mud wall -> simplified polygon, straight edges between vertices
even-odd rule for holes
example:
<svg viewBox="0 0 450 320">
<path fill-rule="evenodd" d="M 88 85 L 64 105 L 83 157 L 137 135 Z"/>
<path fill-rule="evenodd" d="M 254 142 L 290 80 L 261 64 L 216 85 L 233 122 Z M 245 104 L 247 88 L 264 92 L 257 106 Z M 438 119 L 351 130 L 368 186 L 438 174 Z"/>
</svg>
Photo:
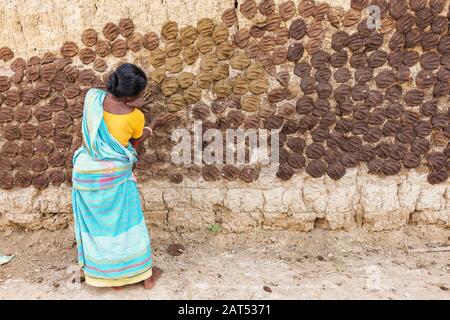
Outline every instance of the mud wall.
<svg viewBox="0 0 450 320">
<path fill-rule="evenodd" d="M 224 230 L 239 232 L 256 228 L 310 230 L 316 225 L 333 229 L 363 226 L 375 230 L 396 228 L 407 223 L 430 223 L 450 226 L 449 137 L 448 81 L 449 77 L 448 1 L 390 1 L 374 1 L 382 10 L 382 29 L 375 32 L 364 27 L 368 1 L 191 1 L 35 1 L 29 3 L 1 0 L 0 14 L 3 24 L 0 33 L 0 189 L 0 225 L 20 225 L 32 228 L 61 228 L 70 221 L 70 196 L 71 156 L 81 143 L 80 124 L 83 96 L 90 87 L 104 88 L 109 72 L 124 61 L 138 63 L 150 77 L 151 103 L 143 110 L 149 117 L 159 111 L 175 112 L 179 121 L 154 135 L 139 152 L 140 158 L 135 169 L 148 222 L 162 228 L 177 230 L 204 229 L 217 222 Z M 202 120 L 205 128 L 264 128 L 281 130 L 280 169 L 271 175 L 262 175 L 260 165 L 236 166 L 177 166 L 170 163 L 168 155 L 172 146 L 169 135 L 177 126 L 191 129 L 193 120 Z"/>
</svg>

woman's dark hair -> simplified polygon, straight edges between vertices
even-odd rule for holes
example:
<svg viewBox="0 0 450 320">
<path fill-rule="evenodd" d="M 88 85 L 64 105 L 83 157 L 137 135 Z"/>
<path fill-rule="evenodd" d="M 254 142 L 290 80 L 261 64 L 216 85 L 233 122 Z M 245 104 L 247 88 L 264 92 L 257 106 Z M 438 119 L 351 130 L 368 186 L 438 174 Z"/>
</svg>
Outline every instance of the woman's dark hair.
<svg viewBox="0 0 450 320">
<path fill-rule="evenodd" d="M 147 78 L 144 72 L 140 68 L 133 64 L 128 63 L 124 63 L 117 68 L 115 72 L 110 75 L 106 88 L 110 93 L 117 97 L 134 97 L 144 90 L 147 84 Z"/>
</svg>

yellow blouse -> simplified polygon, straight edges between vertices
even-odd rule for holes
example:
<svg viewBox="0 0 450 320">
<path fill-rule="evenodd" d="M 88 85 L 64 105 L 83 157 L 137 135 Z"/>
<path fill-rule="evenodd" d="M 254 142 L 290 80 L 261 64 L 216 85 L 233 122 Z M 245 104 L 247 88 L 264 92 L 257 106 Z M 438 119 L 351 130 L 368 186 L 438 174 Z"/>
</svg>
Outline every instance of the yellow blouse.
<svg viewBox="0 0 450 320">
<path fill-rule="evenodd" d="M 142 136 L 145 123 L 145 118 L 143 112 L 136 108 L 132 112 L 125 114 L 114 114 L 104 111 L 103 116 L 107 127 L 111 135 L 120 143 L 125 146 L 127 146 L 130 139 L 133 138 L 139 138 Z"/>
</svg>

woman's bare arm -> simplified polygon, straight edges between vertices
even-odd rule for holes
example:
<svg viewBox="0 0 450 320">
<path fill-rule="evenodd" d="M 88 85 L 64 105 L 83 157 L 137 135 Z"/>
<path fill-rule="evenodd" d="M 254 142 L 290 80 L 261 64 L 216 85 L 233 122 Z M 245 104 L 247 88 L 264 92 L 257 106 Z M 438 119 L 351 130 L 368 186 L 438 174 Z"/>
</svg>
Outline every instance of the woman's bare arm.
<svg viewBox="0 0 450 320">
<path fill-rule="evenodd" d="M 155 117 L 148 126 L 149 127 L 145 127 L 143 133 L 141 137 L 136 139 L 130 139 L 131 144 L 140 144 L 144 142 L 152 133 L 157 127 L 164 126 L 171 122 L 174 118 L 174 114 L 169 114 L 165 113 L 167 114 L 162 114 Z M 150 128 L 151 130 L 147 129 Z"/>
</svg>

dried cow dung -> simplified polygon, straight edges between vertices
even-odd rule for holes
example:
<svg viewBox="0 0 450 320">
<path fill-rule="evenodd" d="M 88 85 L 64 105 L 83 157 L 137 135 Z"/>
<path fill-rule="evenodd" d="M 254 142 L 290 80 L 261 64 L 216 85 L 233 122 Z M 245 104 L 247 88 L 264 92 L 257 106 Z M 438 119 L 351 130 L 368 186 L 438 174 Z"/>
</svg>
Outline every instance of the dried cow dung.
<svg viewBox="0 0 450 320">
<path fill-rule="evenodd" d="M 252 25 L 254 26 L 251 26 L 249 31 L 252 37 L 256 39 L 257 38 L 261 38 L 265 33 L 265 32 L 264 28 L 257 25 Z"/>
<path fill-rule="evenodd" d="M 288 1 L 281 3 L 279 6 L 279 10 L 281 18 L 285 21 L 287 21 L 294 17 L 296 13 L 297 9 L 294 2 L 292 1 Z"/>
<path fill-rule="evenodd" d="M 298 11 L 300 15 L 306 18 L 313 16 L 316 10 L 316 6 L 314 2 L 315 1 L 307 0 L 301 0 L 298 6 Z"/>
<path fill-rule="evenodd" d="M 254 94 L 261 94 L 266 92 L 269 85 L 266 79 L 264 78 L 259 78 L 261 79 L 257 79 L 250 82 L 249 87 L 250 91 Z"/>
<path fill-rule="evenodd" d="M 54 117 L 55 121 L 55 127 L 58 128 L 66 128 L 73 124 L 73 120 L 68 113 L 67 113 L 63 111 L 56 113 Z"/>
<path fill-rule="evenodd" d="M 342 154 L 341 163 L 347 168 L 352 168 L 357 166 L 358 164 L 358 159 L 356 154 L 352 153 L 344 153 Z"/>
<path fill-rule="evenodd" d="M 201 19 L 197 21 L 197 29 L 198 33 L 202 36 L 210 36 L 213 32 L 214 27 L 215 25 L 213 20 L 209 18 L 201 18 Z"/>
<path fill-rule="evenodd" d="M 289 32 L 288 28 L 284 27 L 281 27 L 274 31 L 274 40 L 276 45 L 285 45 L 287 42 L 289 38 Z"/>
<path fill-rule="evenodd" d="M 20 125 L 20 137 L 26 140 L 31 140 L 37 136 L 38 132 L 38 127 L 34 125 L 27 123 L 23 123 L 25 124 Z"/>
<path fill-rule="evenodd" d="M 375 76 L 375 82 L 378 88 L 387 88 L 394 84 L 396 80 L 396 75 L 391 71 L 387 70 L 383 70 Z"/>
<path fill-rule="evenodd" d="M 283 124 L 284 120 L 282 117 L 278 116 L 275 115 L 268 118 L 264 121 L 264 128 L 273 130 L 281 128 L 281 127 Z"/>
<path fill-rule="evenodd" d="M 440 64 L 440 56 L 438 53 L 434 52 L 425 52 L 420 58 L 420 64 L 423 69 L 428 70 L 433 70 L 438 68 Z"/>
<path fill-rule="evenodd" d="M 438 113 L 431 117 L 431 123 L 433 128 L 440 129 L 445 129 L 447 126 L 449 122 L 450 118 L 450 114 Z"/>
<path fill-rule="evenodd" d="M 11 84 L 9 78 L 10 77 L 4 76 L 0 76 L 0 92 L 4 92 L 8 90 L 9 89 Z"/>
<path fill-rule="evenodd" d="M 220 176 L 220 171 L 216 166 L 212 165 L 205 165 L 202 169 L 202 176 L 205 181 L 216 181 Z"/>
<path fill-rule="evenodd" d="M 327 166 L 325 162 L 321 160 L 312 160 L 307 164 L 306 169 L 307 173 L 313 177 L 316 178 L 322 177 L 326 172 L 327 170 Z"/>
<path fill-rule="evenodd" d="M 1 150 L 1 154 L 4 156 L 11 158 L 12 158 L 18 154 L 19 148 L 16 142 L 12 141 L 5 141 L 2 146 Z"/>
<path fill-rule="evenodd" d="M 338 180 L 342 178 L 345 174 L 346 172 L 346 168 L 339 162 L 334 162 L 336 163 L 329 164 L 327 170 L 327 174 L 330 178 L 334 180 Z"/>
<path fill-rule="evenodd" d="M 45 158 L 40 156 L 35 156 L 31 158 L 31 169 L 35 172 L 40 172 L 46 170 L 48 166 Z"/>
<path fill-rule="evenodd" d="M 298 170 L 304 168 L 305 166 L 306 160 L 304 156 L 300 153 L 294 152 L 293 153 L 289 153 L 287 160 L 287 163 L 293 168 Z"/>
<path fill-rule="evenodd" d="M 244 121 L 244 127 L 247 129 L 258 129 L 260 125 L 260 117 L 256 114 L 252 114 L 254 115 L 249 115 Z"/>
<path fill-rule="evenodd" d="M 283 47 L 278 47 L 274 49 L 272 53 L 272 61 L 275 65 L 279 65 L 284 63 L 286 61 L 288 52 L 288 49 Z"/>
<path fill-rule="evenodd" d="M 431 134 L 432 130 L 432 127 L 430 122 L 428 121 L 422 121 L 414 127 L 415 134 L 419 137 L 423 137 L 422 138 L 426 137 Z"/>
<path fill-rule="evenodd" d="M 260 98 L 257 96 L 251 95 L 247 95 L 249 96 L 244 96 L 241 101 L 241 106 L 244 111 L 253 112 L 257 111 L 259 108 L 260 102 Z"/>
<path fill-rule="evenodd" d="M 449 170 L 440 169 L 442 170 L 434 171 L 430 172 L 427 177 L 427 181 L 431 184 L 436 184 L 446 182 L 449 176 L 448 171 Z"/>
<path fill-rule="evenodd" d="M 143 38 L 143 46 L 148 50 L 153 50 L 159 47 L 159 39 L 158 35 L 154 32 L 150 32 L 146 34 L 145 34 Z"/>
<path fill-rule="evenodd" d="M 402 126 L 397 132 L 395 136 L 398 141 L 402 143 L 409 143 L 414 140 L 415 134 L 415 133 L 412 127 L 406 126 Z"/>
<path fill-rule="evenodd" d="M 127 49 L 127 45 L 125 41 L 121 39 L 116 39 L 111 45 L 111 52 L 113 56 L 117 58 L 124 57 L 126 54 L 128 47 Z"/>
<path fill-rule="evenodd" d="M 249 90 L 249 84 L 248 80 L 242 77 L 238 76 L 237 77 L 233 79 L 233 93 L 237 94 L 238 95 L 242 95 L 248 92 Z M 260 88 L 259 85 L 258 88 Z M 261 93 L 263 92 L 258 92 Z"/>
<path fill-rule="evenodd" d="M 429 6 L 430 4 L 430 10 L 433 15 L 436 15 L 442 12 L 446 3 L 444 0 L 430 0 Z"/>
<path fill-rule="evenodd" d="M 370 67 L 361 67 L 357 69 L 354 75 L 356 81 L 360 83 L 365 83 L 371 80 L 373 76 L 373 69 Z"/>
<path fill-rule="evenodd" d="M 8 158 L 3 156 L 0 156 L 0 172 L 6 172 L 11 171 L 12 167 L 11 159 Z"/>
<path fill-rule="evenodd" d="M 383 173 L 383 167 L 384 165 L 382 160 L 378 159 L 373 159 L 367 163 L 368 171 L 368 173 L 373 174 L 382 175 Z"/>
<path fill-rule="evenodd" d="M 247 55 L 243 53 L 236 53 L 230 60 L 230 66 L 234 69 L 243 70 L 247 68 L 250 64 L 251 62 Z"/>
<path fill-rule="evenodd" d="M 95 59 L 96 58 L 96 54 L 92 49 L 88 48 L 84 48 L 80 50 L 79 55 L 80 59 L 83 64 L 88 64 L 92 63 Z"/>
<path fill-rule="evenodd" d="M 381 50 L 377 50 L 375 51 L 369 55 L 368 60 L 368 65 L 373 68 L 375 68 L 383 66 L 386 62 L 388 58 L 388 54 L 385 51 Z"/>
<path fill-rule="evenodd" d="M 72 135 L 66 133 L 59 130 L 55 130 L 54 139 L 55 146 L 58 148 L 66 148 L 70 146 L 72 142 Z"/>
<path fill-rule="evenodd" d="M 399 32 L 395 32 L 391 37 L 388 43 L 389 47 L 390 50 L 393 51 L 401 50 L 404 48 L 406 41 L 405 35 Z"/>
<path fill-rule="evenodd" d="M 66 155 L 63 153 L 58 151 L 54 151 L 53 153 L 49 155 L 48 162 L 52 167 L 60 167 L 64 165 L 66 160 Z"/>
<path fill-rule="evenodd" d="M 209 116 L 210 112 L 208 106 L 202 103 L 195 106 L 192 111 L 193 113 L 194 118 L 202 120 L 206 119 Z"/>
<path fill-rule="evenodd" d="M 259 9 L 260 13 L 264 15 L 268 15 L 272 14 L 275 10 L 275 4 L 274 0 L 262 0 L 259 5 Z"/>
<path fill-rule="evenodd" d="M 268 92 L 267 97 L 270 103 L 275 103 L 283 101 L 286 97 L 286 93 L 284 88 L 275 88 Z"/>
<path fill-rule="evenodd" d="M 421 155 L 413 152 L 409 152 L 405 154 L 402 161 L 404 167 L 407 168 L 415 168 L 419 166 L 421 162 Z"/>
<path fill-rule="evenodd" d="M 315 142 L 311 144 L 306 148 L 306 156 L 311 159 L 319 159 L 322 157 L 323 157 L 325 150 L 322 144 Z"/>
<path fill-rule="evenodd" d="M 23 188 L 28 187 L 31 185 L 32 177 L 33 177 L 31 173 L 25 170 L 19 170 L 21 171 L 16 171 L 14 175 L 14 184 L 15 186 Z"/>
<path fill-rule="evenodd" d="M 299 40 L 303 38 L 306 34 L 307 27 L 305 23 L 302 19 L 299 18 L 291 22 L 290 26 L 289 27 L 289 33 L 290 37 L 296 40 Z"/>
<path fill-rule="evenodd" d="M 39 174 L 35 175 L 32 179 L 32 185 L 38 189 L 44 189 L 48 187 L 49 181 L 47 174 L 43 173 L 44 174 Z"/>
<path fill-rule="evenodd" d="M 228 28 L 235 24 L 237 22 L 237 18 L 236 11 L 234 8 L 230 8 L 230 9 L 225 10 L 221 18 L 226 27 L 228 27 Z"/>
<path fill-rule="evenodd" d="M 239 178 L 240 176 L 240 179 L 247 183 L 250 183 L 256 181 L 259 175 L 259 174 L 258 170 L 254 167 L 250 166 L 244 166 L 240 171 Z"/>
<path fill-rule="evenodd" d="M 291 179 L 294 173 L 294 171 L 290 165 L 285 163 L 280 165 L 276 174 L 277 176 L 278 177 L 283 180 L 287 180 Z"/>
<path fill-rule="evenodd" d="M 65 41 L 63 45 L 60 50 L 62 56 L 66 58 L 69 57 L 73 57 L 77 55 L 78 53 L 78 47 L 75 42 L 71 41 Z"/>
<path fill-rule="evenodd" d="M 136 52 L 140 50 L 143 46 L 144 40 L 143 36 L 139 33 L 132 33 L 128 38 L 126 42 L 127 46 L 131 51 Z"/>
<path fill-rule="evenodd" d="M 126 38 L 132 35 L 134 31 L 134 24 L 132 20 L 130 19 L 121 19 L 119 22 L 119 31 L 122 36 Z"/>
<path fill-rule="evenodd" d="M 81 39 L 83 43 L 84 44 L 89 47 L 93 46 L 97 43 L 97 39 L 98 39 L 97 33 L 94 29 L 90 28 L 83 31 Z"/>
<path fill-rule="evenodd" d="M 41 123 L 40 121 L 38 128 L 38 132 L 39 136 L 46 138 L 50 137 L 53 135 L 54 129 L 53 125 L 51 121 L 42 121 Z"/>
<path fill-rule="evenodd" d="M 233 181 L 237 179 L 239 177 L 240 171 L 235 166 L 229 165 L 224 165 L 221 172 L 221 176 L 225 179 L 229 181 Z"/>
<path fill-rule="evenodd" d="M 19 103 L 22 99 L 22 92 L 18 90 L 15 90 L 9 89 L 4 96 L 3 102 L 7 105 L 13 107 L 14 107 L 19 104 Z"/>
<path fill-rule="evenodd" d="M 421 89 L 431 88 L 436 82 L 436 79 L 434 74 L 433 71 L 429 70 L 420 70 L 417 74 L 415 80 L 416 86 Z"/>
<path fill-rule="evenodd" d="M 329 148 L 325 150 L 324 156 L 324 160 L 329 164 L 340 162 L 340 161 L 342 157 L 342 153 L 336 148 Z"/>
<path fill-rule="evenodd" d="M 353 26 L 359 22 L 361 18 L 361 11 L 352 9 L 349 9 L 344 15 L 342 19 L 342 23 L 345 27 L 349 27 Z"/>
<path fill-rule="evenodd" d="M 398 174 L 400 172 L 401 168 L 401 162 L 397 160 L 392 159 L 388 159 L 383 161 L 383 172 L 384 174 L 389 176 Z"/>
<path fill-rule="evenodd" d="M 4 189 L 7 190 L 12 188 L 13 186 L 13 177 L 11 173 L 0 173 L 0 189 Z"/>
<path fill-rule="evenodd" d="M 41 98 L 45 98 L 49 96 L 50 95 L 51 87 L 48 83 L 42 82 L 38 82 L 35 86 L 37 95 Z"/>
<path fill-rule="evenodd" d="M 78 79 L 81 85 L 88 86 L 92 84 L 96 78 L 95 73 L 94 71 L 90 69 L 86 69 L 79 72 L 79 74 Z"/>
<path fill-rule="evenodd" d="M 234 128 L 236 128 L 240 126 L 243 122 L 245 118 L 245 116 L 241 111 L 237 110 L 230 110 L 227 115 L 228 120 L 229 119 L 231 127 Z"/>
<path fill-rule="evenodd" d="M 20 130 L 18 126 L 16 125 L 8 124 L 3 127 L 3 138 L 7 140 L 15 140 L 20 138 Z"/>
<path fill-rule="evenodd" d="M 313 77 L 309 76 L 304 76 L 306 77 L 303 77 L 300 83 L 300 87 L 303 93 L 306 94 L 311 94 L 315 92 L 316 81 Z"/>
<path fill-rule="evenodd" d="M 46 140 L 40 140 L 35 142 L 34 141 L 34 146 L 35 154 L 38 155 L 42 156 L 46 156 L 51 153 L 51 152 L 53 149 L 53 144 L 50 142 Z"/>
<path fill-rule="evenodd" d="M 351 73 L 349 69 L 345 67 L 341 67 L 337 69 L 334 74 L 334 79 L 339 83 L 344 83 L 348 81 L 351 77 Z"/>
<path fill-rule="evenodd" d="M 444 153 L 439 152 L 436 152 L 429 154 L 426 156 L 427 164 L 430 169 L 434 171 L 437 171 L 446 168 L 447 160 L 447 158 Z"/>
<path fill-rule="evenodd" d="M 65 182 L 67 178 L 67 177 L 64 171 L 59 169 L 55 169 L 50 171 L 49 170 L 48 176 L 50 184 L 57 186 L 58 186 Z"/>
<path fill-rule="evenodd" d="M 423 33 L 420 43 L 424 51 L 427 51 L 437 47 L 439 43 L 440 39 L 439 35 L 432 32 L 432 31 L 428 31 Z"/>
<path fill-rule="evenodd" d="M 250 34 L 248 30 L 249 29 L 242 28 L 237 31 L 234 36 L 234 42 L 238 47 L 243 48 L 247 46 L 249 42 L 250 38 Z"/>
<path fill-rule="evenodd" d="M 389 11 L 390 15 L 396 19 L 399 19 L 408 9 L 408 5 L 406 0 L 391 0 L 389 3 Z"/>
<path fill-rule="evenodd" d="M 9 122 L 13 120 L 14 109 L 10 107 L 4 107 L 0 108 L 0 123 L 5 123 Z"/>
<path fill-rule="evenodd" d="M 5 62 L 12 60 L 14 58 L 14 54 L 12 50 L 8 47 L 1 47 L 0 50 L 0 60 L 3 60 Z"/>
<path fill-rule="evenodd" d="M 120 31 L 118 26 L 111 22 L 107 22 L 109 23 L 106 23 L 102 31 L 105 38 L 110 41 L 114 41 L 117 37 L 119 35 Z"/>
<path fill-rule="evenodd" d="M 412 106 L 418 106 L 422 104 L 424 97 L 424 92 L 420 90 L 416 89 L 413 89 L 406 93 L 405 97 L 405 101 L 407 105 Z"/>
</svg>

